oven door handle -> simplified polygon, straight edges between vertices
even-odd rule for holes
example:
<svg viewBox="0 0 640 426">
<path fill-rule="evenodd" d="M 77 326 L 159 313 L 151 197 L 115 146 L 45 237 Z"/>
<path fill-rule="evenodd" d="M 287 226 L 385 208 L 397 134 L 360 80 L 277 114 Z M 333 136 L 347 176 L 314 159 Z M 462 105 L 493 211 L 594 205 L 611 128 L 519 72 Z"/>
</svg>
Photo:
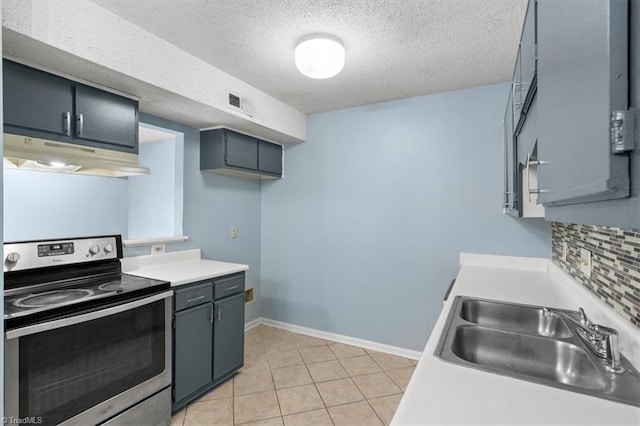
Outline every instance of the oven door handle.
<svg viewBox="0 0 640 426">
<path fill-rule="evenodd" d="M 21 337 L 72 325 L 105 317 L 133 309 L 164 299 L 172 297 L 174 291 L 169 291 L 154 295 L 138 300 L 107 308 L 78 315 L 24 327 L 7 331 L 5 334 L 7 340 Z"/>
</svg>

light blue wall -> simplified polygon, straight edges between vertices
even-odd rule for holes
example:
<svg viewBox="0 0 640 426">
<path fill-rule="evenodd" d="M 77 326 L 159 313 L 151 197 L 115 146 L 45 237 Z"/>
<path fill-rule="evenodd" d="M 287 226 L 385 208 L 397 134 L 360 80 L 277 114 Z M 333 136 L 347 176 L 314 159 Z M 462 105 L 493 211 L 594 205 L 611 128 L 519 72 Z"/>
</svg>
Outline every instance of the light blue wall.
<svg viewBox="0 0 640 426">
<path fill-rule="evenodd" d="M 128 206 L 126 178 L 113 178 L 4 169 L 4 241 L 15 241 L 35 239 L 60 238 L 88 235 L 115 234 L 127 235 L 127 214 Z"/>
<path fill-rule="evenodd" d="M 416 350 L 422 349 L 442 308 L 442 298 L 458 267 L 458 256 L 461 251 L 508 255 L 550 257 L 550 226 L 542 220 L 519 220 L 501 214 L 501 195 L 503 184 L 503 141 L 502 118 L 509 88 L 506 83 L 313 115 L 308 118 L 308 142 L 285 148 L 285 179 L 262 184 L 262 313 L 264 317 L 313 328 Z"/>
<path fill-rule="evenodd" d="M 201 248 L 203 258 L 247 264 L 251 267 L 247 273 L 247 287 L 254 286 L 259 300 L 260 288 L 261 194 L 261 182 L 256 180 L 218 175 L 200 171 L 199 150 L 200 139 L 198 130 L 157 117 L 141 114 L 140 121 L 160 127 L 184 133 L 184 234 L 190 238 L 186 243 L 167 245 L 167 251 Z M 245 321 L 250 321 L 260 316 L 260 300 L 246 307 Z M 126 249 L 126 255 L 149 254 L 149 248 Z M 234 240 L 230 238 L 230 231 L 233 226 L 238 226 L 239 238 Z"/>
<path fill-rule="evenodd" d="M 176 233 L 176 217 L 178 213 L 176 207 L 176 197 L 182 197 L 182 188 L 176 193 L 176 141 L 174 137 L 167 140 L 140 144 L 139 149 L 139 155 L 140 163 L 152 170 L 149 175 L 129 177 L 128 190 L 128 237 L 133 238 L 182 235 L 182 228 Z M 180 202 L 180 210 L 179 215 L 182 219 L 182 203 Z"/>
</svg>

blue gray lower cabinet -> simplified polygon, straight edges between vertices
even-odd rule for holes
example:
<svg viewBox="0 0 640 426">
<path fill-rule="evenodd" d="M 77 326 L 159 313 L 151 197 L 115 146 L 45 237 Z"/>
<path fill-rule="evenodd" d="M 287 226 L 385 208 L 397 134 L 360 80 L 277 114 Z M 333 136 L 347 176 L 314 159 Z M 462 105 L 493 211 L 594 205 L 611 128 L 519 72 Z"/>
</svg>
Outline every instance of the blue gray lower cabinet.
<svg viewBox="0 0 640 426">
<path fill-rule="evenodd" d="M 211 302 L 205 304 L 186 309 L 175 313 L 174 344 L 174 379 L 173 383 L 174 391 L 173 398 L 175 402 L 187 402 L 192 398 L 208 388 L 212 375 L 212 361 L 213 357 L 211 339 L 213 328 L 212 320 L 213 316 L 213 306 Z"/>
<path fill-rule="evenodd" d="M 213 378 L 214 382 L 220 381 L 239 369 L 243 365 L 244 353 L 244 294 L 242 293 L 219 300 L 215 302 L 215 315 L 216 319 L 214 324 L 213 367 Z"/>
<path fill-rule="evenodd" d="M 220 384 L 232 376 L 244 365 L 244 300 L 245 272 L 204 281 L 197 282 L 179 287 L 175 292 L 174 302 L 173 365 L 172 412 L 177 411 L 206 392 Z"/>
</svg>

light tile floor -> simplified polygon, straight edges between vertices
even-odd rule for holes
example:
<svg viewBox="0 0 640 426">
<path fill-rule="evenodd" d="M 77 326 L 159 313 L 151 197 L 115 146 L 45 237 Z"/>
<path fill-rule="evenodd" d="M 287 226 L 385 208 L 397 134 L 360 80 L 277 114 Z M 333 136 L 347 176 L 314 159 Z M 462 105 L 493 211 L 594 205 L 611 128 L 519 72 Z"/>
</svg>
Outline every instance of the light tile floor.
<svg viewBox="0 0 640 426">
<path fill-rule="evenodd" d="M 243 369 L 230 380 L 191 404 L 173 416 L 172 426 L 241 425 L 283 425 L 287 426 L 358 425 L 376 425 L 389 424 L 417 363 L 412 360 L 294 333 L 271 327 L 260 325 L 245 333 L 245 364 Z"/>
</svg>

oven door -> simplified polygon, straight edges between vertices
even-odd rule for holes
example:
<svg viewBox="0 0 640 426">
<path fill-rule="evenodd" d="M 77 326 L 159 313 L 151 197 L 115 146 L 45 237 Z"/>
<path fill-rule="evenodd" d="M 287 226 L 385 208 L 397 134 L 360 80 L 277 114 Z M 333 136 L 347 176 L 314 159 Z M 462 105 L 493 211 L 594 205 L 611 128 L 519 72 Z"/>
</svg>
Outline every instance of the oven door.
<svg viewBox="0 0 640 426">
<path fill-rule="evenodd" d="M 105 308 L 7 331 L 5 335 L 5 417 L 25 419 L 41 424 L 94 425 L 102 422 L 140 402 L 171 384 L 171 311 L 172 291 L 162 293 Z"/>
</svg>

